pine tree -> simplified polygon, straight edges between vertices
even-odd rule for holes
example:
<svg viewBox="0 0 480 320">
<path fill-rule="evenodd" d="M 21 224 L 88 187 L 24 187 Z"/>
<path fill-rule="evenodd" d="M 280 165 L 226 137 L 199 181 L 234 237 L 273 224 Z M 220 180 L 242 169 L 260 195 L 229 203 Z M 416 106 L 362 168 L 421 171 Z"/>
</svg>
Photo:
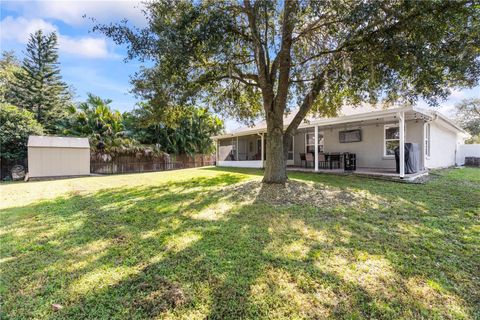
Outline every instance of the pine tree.
<svg viewBox="0 0 480 320">
<path fill-rule="evenodd" d="M 64 116 L 67 109 L 71 102 L 71 93 L 68 87 L 62 80 L 58 59 L 57 36 L 55 32 L 45 35 L 40 29 L 30 36 L 22 66 L 22 71 L 15 74 L 15 79 L 12 91 L 13 95 L 12 99 L 14 104 L 33 112 L 37 121 L 41 124 L 50 132 L 55 132 L 56 126 L 59 120 Z"/>
</svg>

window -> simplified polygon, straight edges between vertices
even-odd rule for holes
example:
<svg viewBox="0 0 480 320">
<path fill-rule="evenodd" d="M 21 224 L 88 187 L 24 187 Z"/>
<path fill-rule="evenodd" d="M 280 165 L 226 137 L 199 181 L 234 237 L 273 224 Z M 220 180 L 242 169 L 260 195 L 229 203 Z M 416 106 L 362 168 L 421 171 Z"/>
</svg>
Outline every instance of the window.
<svg viewBox="0 0 480 320">
<path fill-rule="evenodd" d="M 430 150 L 431 146 L 430 137 L 431 137 L 430 132 L 430 125 L 431 124 L 427 123 L 425 125 L 425 131 L 424 136 L 425 142 L 424 140 L 424 145 L 425 151 L 424 149 L 425 155 L 425 156 L 430 157 Z"/>
<path fill-rule="evenodd" d="M 399 129 L 398 125 L 385 125 L 384 130 L 384 156 L 389 157 L 393 157 L 395 154 L 395 149 L 399 147 L 399 140 L 400 136 Z"/>
<path fill-rule="evenodd" d="M 288 155 L 287 160 L 294 160 L 294 146 L 293 148 L 294 144 L 294 137 L 292 136 L 289 142 L 288 151 Z"/>
<path fill-rule="evenodd" d="M 308 153 L 314 153 L 315 147 L 315 137 L 314 133 L 306 133 L 305 138 L 305 152 Z M 318 152 L 323 152 L 324 148 L 324 136 L 322 132 L 318 132 Z"/>
</svg>

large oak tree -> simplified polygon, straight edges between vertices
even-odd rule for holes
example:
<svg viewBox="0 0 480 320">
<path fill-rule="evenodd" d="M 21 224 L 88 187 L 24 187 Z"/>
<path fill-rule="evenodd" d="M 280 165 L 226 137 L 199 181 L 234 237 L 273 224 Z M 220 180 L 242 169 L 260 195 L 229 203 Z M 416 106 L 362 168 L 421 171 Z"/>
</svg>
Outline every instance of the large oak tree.
<svg viewBox="0 0 480 320">
<path fill-rule="evenodd" d="M 138 94 L 151 100 L 168 92 L 170 99 L 177 101 L 193 101 L 206 103 L 217 111 L 241 120 L 249 121 L 259 116 L 265 116 L 267 124 L 266 165 L 264 183 L 282 183 L 287 179 L 286 172 L 287 137 L 293 135 L 308 113 L 332 114 L 345 103 L 374 102 L 414 102 L 420 97 L 435 104 L 438 98 L 446 98 L 451 87 L 471 87 L 479 82 L 480 8 L 477 1 L 389 0 L 296 0 L 190 1 L 165 0 L 145 3 L 145 12 L 148 26 L 142 29 L 129 26 L 127 22 L 109 25 L 96 25 L 93 29 L 104 33 L 120 44 L 128 44 L 128 59 L 153 60 L 153 66 L 141 69 L 132 81 Z M 284 127 L 284 115 L 294 108 L 299 108 L 292 122 Z"/>
</svg>

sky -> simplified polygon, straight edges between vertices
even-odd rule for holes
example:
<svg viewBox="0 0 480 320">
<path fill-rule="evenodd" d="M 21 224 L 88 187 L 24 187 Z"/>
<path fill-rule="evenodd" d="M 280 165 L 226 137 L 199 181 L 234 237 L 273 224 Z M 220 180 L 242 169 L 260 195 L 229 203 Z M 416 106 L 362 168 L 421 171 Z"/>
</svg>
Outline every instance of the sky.
<svg viewBox="0 0 480 320">
<path fill-rule="evenodd" d="M 137 101 L 131 92 L 130 77 L 143 65 L 137 61 L 124 61 L 126 54 L 125 48 L 117 45 L 102 34 L 91 32 L 94 22 L 82 16 L 93 17 L 100 23 L 118 22 L 125 18 L 132 24 L 140 27 L 145 26 L 145 19 L 141 11 L 142 5 L 137 1 L 94 1 L 88 0 L 78 1 L 8 1 L 0 0 L 0 50 L 13 50 L 21 60 L 29 34 L 41 28 L 47 32 L 56 31 L 59 36 L 59 51 L 62 75 L 66 83 L 72 85 L 75 89 L 77 101 L 84 101 L 88 92 L 113 100 L 111 106 L 121 111 L 133 110 Z M 453 106 L 464 98 L 480 97 L 480 85 L 472 89 L 453 91 L 448 100 L 442 102 L 439 111 L 449 116 L 453 116 Z M 226 131 L 237 128 L 241 125 L 226 118 Z M 421 101 L 417 104 L 427 108 L 425 103 Z"/>
</svg>

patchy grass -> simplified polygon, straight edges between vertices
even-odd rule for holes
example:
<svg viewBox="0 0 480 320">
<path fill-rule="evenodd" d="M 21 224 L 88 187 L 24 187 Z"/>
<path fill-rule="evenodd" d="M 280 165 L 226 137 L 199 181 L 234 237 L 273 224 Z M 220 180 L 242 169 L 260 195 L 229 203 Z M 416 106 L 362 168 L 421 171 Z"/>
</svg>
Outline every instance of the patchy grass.
<svg viewBox="0 0 480 320">
<path fill-rule="evenodd" d="M 299 194 L 300 203 L 264 202 L 265 189 L 258 186 L 262 172 L 254 170 L 225 170 L 207 168 L 158 173 L 97 177 L 0 185 L 1 294 L 3 319 L 46 319 L 183 318 L 187 319 L 290 318 L 398 319 L 427 318 L 480 319 L 480 172 L 477 168 L 437 172 L 438 177 L 424 185 L 402 184 L 356 177 L 291 173 L 295 188 L 288 189 L 290 195 L 298 188 L 323 199 L 309 205 L 305 194 Z"/>
</svg>

